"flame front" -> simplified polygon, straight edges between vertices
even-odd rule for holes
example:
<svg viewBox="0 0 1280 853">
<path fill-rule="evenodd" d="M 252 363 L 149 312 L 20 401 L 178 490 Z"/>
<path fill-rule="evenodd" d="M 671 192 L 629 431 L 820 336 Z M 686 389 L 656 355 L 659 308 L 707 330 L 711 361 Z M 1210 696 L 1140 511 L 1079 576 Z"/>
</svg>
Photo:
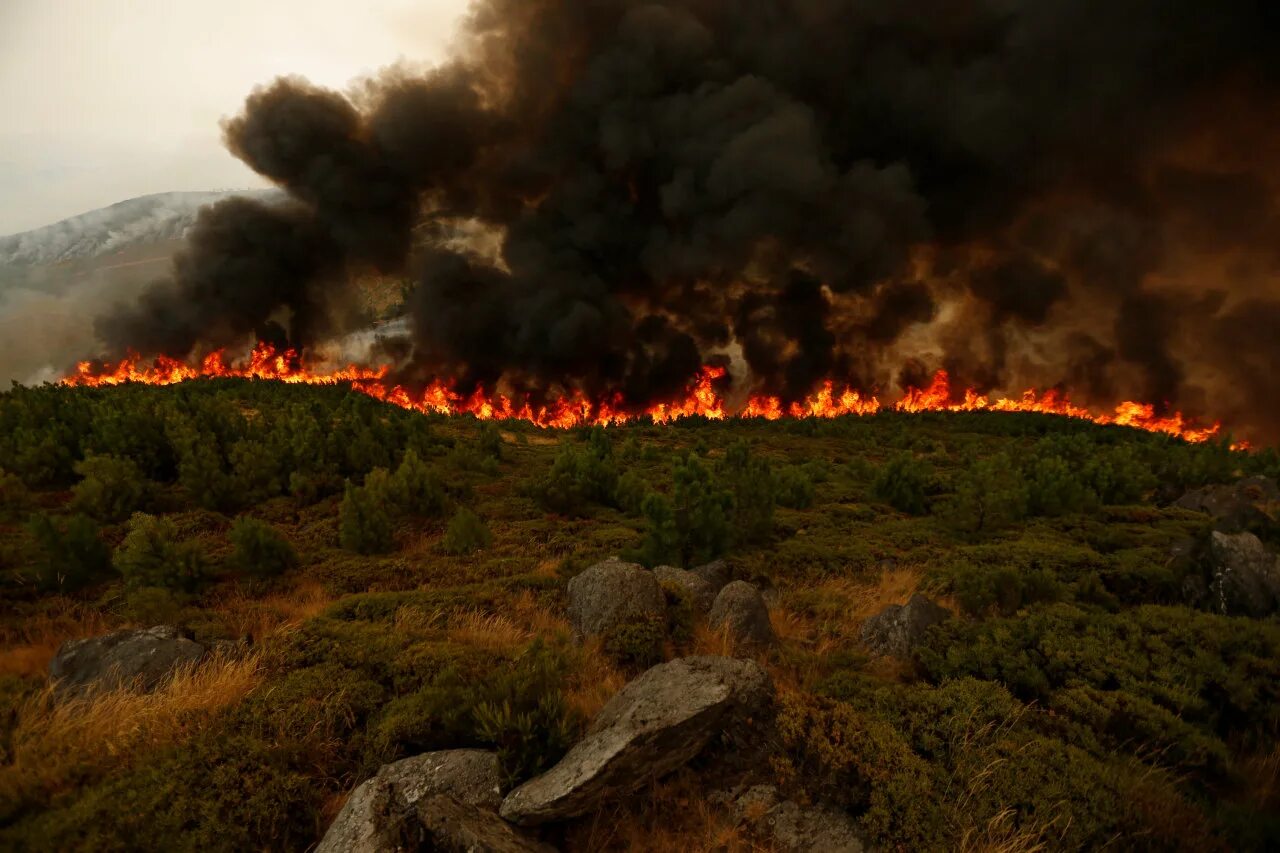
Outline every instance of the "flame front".
<svg viewBox="0 0 1280 853">
<path fill-rule="evenodd" d="M 353 389 L 384 402 L 420 412 L 448 415 L 470 414 L 480 419 L 519 419 L 547 428 L 620 424 L 646 416 L 659 424 L 697 415 L 718 421 L 730 416 L 776 420 L 782 418 L 832 418 L 850 415 L 870 415 L 887 410 L 914 413 L 936 411 L 984 411 L 1045 413 L 1173 435 L 1197 444 L 1220 434 L 1220 423 L 1201 427 L 1177 412 L 1160 417 L 1151 403 L 1123 402 L 1112 413 L 1098 412 L 1072 404 L 1066 395 L 1056 391 L 1026 390 L 1021 396 L 993 400 L 970 389 L 955 396 L 947 372 L 937 371 L 927 389 L 908 389 L 899 401 L 889 404 L 828 380 L 807 399 L 789 404 L 773 396 L 753 396 L 737 411 L 731 411 L 717 386 L 727 375 L 723 367 L 704 366 L 682 398 L 655 405 L 640 413 L 629 410 L 620 396 L 595 402 L 578 392 L 541 405 L 516 401 L 500 393 L 478 390 L 468 396 L 457 392 L 452 382 L 438 380 L 417 392 L 387 381 L 391 368 L 355 366 L 324 372 L 308 370 L 295 350 L 280 351 L 262 342 L 251 353 L 246 363 L 236 366 L 227 363 L 224 350 L 211 353 L 197 367 L 162 355 L 148 365 L 134 355 L 112 366 L 81 362 L 74 373 L 62 381 L 64 385 L 96 387 L 132 383 L 168 385 L 201 378 L 244 378 L 319 385 L 349 383 Z"/>
</svg>

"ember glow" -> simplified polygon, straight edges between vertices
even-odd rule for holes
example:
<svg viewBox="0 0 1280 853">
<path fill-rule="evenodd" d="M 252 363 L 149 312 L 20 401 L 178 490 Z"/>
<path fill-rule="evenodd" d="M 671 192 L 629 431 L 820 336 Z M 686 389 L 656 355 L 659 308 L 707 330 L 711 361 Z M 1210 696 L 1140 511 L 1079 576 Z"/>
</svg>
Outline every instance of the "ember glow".
<svg viewBox="0 0 1280 853">
<path fill-rule="evenodd" d="M 366 367 L 351 365 L 337 370 L 311 370 L 293 349 L 280 351 L 262 342 L 239 364 L 228 363 L 224 350 L 214 352 L 195 365 L 162 356 L 148 364 L 135 355 L 114 364 L 83 362 L 62 383 L 69 386 L 99 387 L 126 384 L 169 385 L 202 378 L 242 378 L 317 385 L 349 384 L 353 389 L 384 402 L 420 412 L 447 415 L 472 415 L 483 420 L 518 419 L 546 428 L 570 428 L 587 425 L 616 425 L 646 417 L 663 424 L 685 417 L 699 416 L 714 420 L 736 417 L 775 420 L 783 418 L 831 418 L 891 411 L 912 413 L 946 411 L 1030 412 L 1062 416 L 1168 434 L 1198 444 L 1220 435 L 1220 423 L 1202 427 L 1179 413 L 1159 417 L 1151 403 L 1123 402 L 1111 412 L 1099 412 L 1073 404 L 1065 393 L 1027 390 L 1021 396 L 993 399 L 969 389 L 954 394 L 947 372 L 938 371 L 927 388 L 909 390 L 896 402 L 882 402 L 876 397 L 827 381 L 803 401 L 790 403 L 773 396 L 751 396 L 742 407 L 730 406 L 723 393 L 727 372 L 723 367 L 704 367 L 682 398 L 655 405 L 642 412 L 629 409 L 622 399 L 591 400 L 577 392 L 538 406 L 482 389 L 468 395 L 457 392 L 453 383 L 440 379 L 415 392 L 390 381 L 390 366 Z"/>
</svg>

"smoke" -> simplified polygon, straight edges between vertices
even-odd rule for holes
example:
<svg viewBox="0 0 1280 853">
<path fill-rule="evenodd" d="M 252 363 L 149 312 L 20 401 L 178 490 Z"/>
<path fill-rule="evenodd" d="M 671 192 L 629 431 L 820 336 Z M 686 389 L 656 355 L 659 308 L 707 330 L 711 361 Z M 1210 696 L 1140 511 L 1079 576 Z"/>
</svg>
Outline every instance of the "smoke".
<svg viewBox="0 0 1280 853">
<path fill-rule="evenodd" d="M 368 272 L 413 276 L 405 378 L 447 376 L 537 394 L 578 389 L 640 406 L 680 390 L 702 365 L 740 353 L 752 390 L 799 398 L 825 377 L 880 389 L 944 366 L 983 391 L 1066 384 L 1079 401 L 1104 404 L 1130 398 L 1226 415 L 1256 437 L 1280 437 L 1280 410 L 1249 400 L 1264 391 L 1280 352 L 1280 204 L 1280 56 L 1269 39 L 1280 19 L 1275 5 L 1233 0 L 1208 5 L 1182 0 L 956 0 L 939 4 L 869 0 L 664 0 L 477 0 L 456 58 L 426 76 L 395 69 L 343 95 L 288 77 L 255 92 L 224 129 L 229 150 L 290 193 L 289 205 L 229 200 L 204 211 L 169 280 L 156 283 L 138 303 L 100 315 L 96 328 L 106 349 L 180 354 L 233 342 L 283 320 L 293 343 L 310 348 L 351 330 L 356 316 L 350 281 Z M 469 251 L 459 232 L 494 234 L 495 251 Z"/>
</svg>

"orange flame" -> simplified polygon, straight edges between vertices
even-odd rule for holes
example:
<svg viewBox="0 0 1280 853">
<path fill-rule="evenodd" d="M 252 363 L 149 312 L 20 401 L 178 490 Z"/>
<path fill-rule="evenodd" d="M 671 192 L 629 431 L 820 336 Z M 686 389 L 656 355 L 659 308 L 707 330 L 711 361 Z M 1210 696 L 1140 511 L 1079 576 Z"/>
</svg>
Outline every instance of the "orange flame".
<svg viewBox="0 0 1280 853">
<path fill-rule="evenodd" d="M 80 362 L 74 373 L 62 381 L 64 385 L 97 387 L 132 383 L 168 385 L 200 378 L 234 377 L 320 385 L 349 383 L 353 389 L 384 402 L 415 411 L 448 415 L 469 414 L 481 419 L 519 419 L 547 428 L 621 424 L 646 415 L 658 424 L 696 415 L 719 421 L 729 416 L 775 420 L 782 418 L 831 418 L 849 415 L 870 415 L 886 410 L 905 412 L 950 411 L 1034 412 L 1082 419 L 1172 435 L 1197 444 L 1218 436 L 1221 424 L 1201 427 L 1177 412 L 1161 418 L 1150 403 L 1123 402 L 1110 413 L 1100 413 L 1074 405 L 1063 392 L 1027 390 L 1019 397 L 992 400 L 970 389 L 953 396 L 948 373 L 940 370 L 926 389 L 908 389 L 901 399 L 889 406 L 848 387 L 839 390 L 830 379 L 803 401 L 786 404 L 778 397 L 753 395 L 740 410 L 732 413 L 715 385 L 726 377 L 725 367 L 704 366 L 682 398 L 654 405 L 641 414 L 628 410 L 620 396 L 594 402 L 577 391 L 545 405 L 517 401 L 497 392 L 478 390 L 469 395 L 460 394 L 449 381 L 437 380 L 416 393 L 386 381 L 391 368 L 352 366 L 320 373 L 306 368 L 295 350 L 279 351 L 262 342 L 251 353 L 246 364 L 229 365 L 222 350 L 210 354 L 196 367 L 161 355 L 148 365 L 133 355 L 112 366 Z"/>
</svg>

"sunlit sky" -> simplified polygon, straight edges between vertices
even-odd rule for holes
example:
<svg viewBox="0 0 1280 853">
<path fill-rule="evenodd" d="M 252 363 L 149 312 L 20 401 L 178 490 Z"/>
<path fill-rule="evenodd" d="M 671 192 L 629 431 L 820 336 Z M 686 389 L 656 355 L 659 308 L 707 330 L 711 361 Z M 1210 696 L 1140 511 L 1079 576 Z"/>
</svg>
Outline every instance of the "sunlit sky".
<svg viewBox="0 0 1280 853">
<path fill-rule="evenodd" d="M 132 197 L 156 192 L 255 187 L 265 183 L 226 151 L 220 143 L 219 119 L 237 112 L 249 90 L 282 74 L 299 74 L 321 84 L 342 88 L 354 79 L 396 62 L 434 64 L 444 57 L 467 0 L 47 0 L 0 0 L 0 235 L 32 228 Z"/>
</svg>

